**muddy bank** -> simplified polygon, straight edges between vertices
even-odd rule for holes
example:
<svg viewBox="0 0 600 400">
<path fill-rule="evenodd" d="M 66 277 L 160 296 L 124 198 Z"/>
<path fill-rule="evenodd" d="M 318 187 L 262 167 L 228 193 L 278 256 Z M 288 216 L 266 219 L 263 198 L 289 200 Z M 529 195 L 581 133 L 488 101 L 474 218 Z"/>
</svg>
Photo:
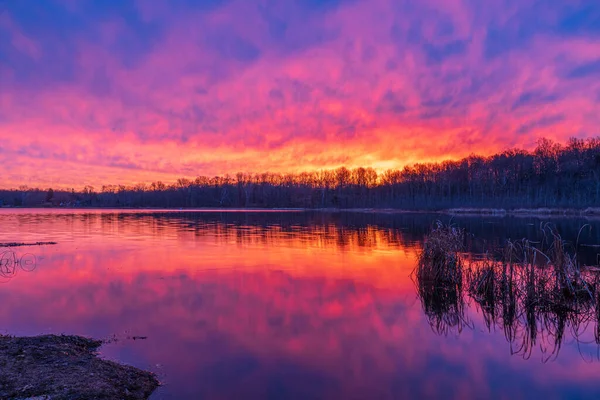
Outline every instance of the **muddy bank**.
<svg viewBox="0 0 600 400">
<path fill-rule="evenodd" d="M 14 337 L 0 335 L 0 399 L 24 399 L 35 397 L 54 400 L 93 399 L 146 399 L 160 385 L 154 374 L 132 367 L 97 358 L 97 349 L 102 345 L 101 341 L 76 336 L 50 335 L 31 337 Z"/>
</svg>

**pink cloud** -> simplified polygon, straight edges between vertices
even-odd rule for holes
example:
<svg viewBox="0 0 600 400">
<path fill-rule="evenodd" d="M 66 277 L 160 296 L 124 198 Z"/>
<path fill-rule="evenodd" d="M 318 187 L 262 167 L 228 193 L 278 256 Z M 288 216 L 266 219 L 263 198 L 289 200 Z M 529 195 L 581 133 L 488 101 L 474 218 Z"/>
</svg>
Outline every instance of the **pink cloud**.
<svg viewBox="0 0 600 400">
<path fill-rule="evenodd" d="M 576 67 L 594 62 L 600 44 L 593 32 L 576 35 L 560 33 L 561 11 L 550 7 L 542 11 L 540 27 L 519 40 L 513 39 L 528 22 L 522 17 L 538 10 L 527 5 L 491 3 L 488 11 L 460 2 L 430 1 L 419 5 L 381 0 L 374 2 L 342 2 L 336 7 L 316 11 L 287 2 L 272 7 L 262 3 L 234 1 L 208 10 L 191 10 L 139 3 L 139 30 L 123 16 L 114 15 L 93 22 L 90 34 L 70 35 L 50 71 L 45 73 L 44 37 L 12 21 L 20 15 L 4 14 L 1 27 L 12 38 L 6 50 L 10 59 L 46 76 L 41 85 L 27 83 L 14 65 L 0 65 L 7 89 L 0 92 L 0 138 L 4 144 L 1 157 L 19 160 L 20 166 L 7 166 L 3 185 L 10 186 L 25 178 L 33 185 L 70 185 L 124 183 L 251 171 L 292 171 L 349 166 L 400 167 L 409 163 L 461 157 L 474 152 L 487 154 L 514 146 L 532 147 L 539 136 L 559 140 L 596 135 L 600 117 L 595 111 L 600 84 L 589 70 Z M 494 26 L 502 26 L 503 48 L 490 39 Z M 160 26 L 149 40 L 139 34 L 153 24 Z M 71 71 L 67 79 L 52 79 L 64 69 Z M 589 72 L 574 79 L 571 70 Z M 80 167 L 89 173 L 83 180 Z M 65 12 L 84 12 L 72 7 Z M 131 48 L 120 48 L 129 40 Z M 47 173 L 34 173 L 40 167 Z M 492 50 L 503 55 L 490 56 Z"/>
</svg>

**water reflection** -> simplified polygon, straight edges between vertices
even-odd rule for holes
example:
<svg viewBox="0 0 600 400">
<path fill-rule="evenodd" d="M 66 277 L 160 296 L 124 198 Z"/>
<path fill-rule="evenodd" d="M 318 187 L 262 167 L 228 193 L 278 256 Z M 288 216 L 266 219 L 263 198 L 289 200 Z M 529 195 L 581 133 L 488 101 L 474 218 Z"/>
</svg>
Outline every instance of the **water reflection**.
<svg viewBox="0 0 600 400">
<path fill-rule="evenodd" d="M 432 333 L 410 277 L 424 233 L 439 216 L 317 214 L 313 213 L 92 213 L 0 214 L 0 221 L 19 237 L 0 232 L 0 241 L 58 241 L 58 245 L 36 248 L 39 268 L 0 287 L 2 329 L 11 334 L 72 333 L 104 338 L 124 338 L 102 348 L 104 356 L 157 372 L 166 385 L 154 394 L 154 399 L 205 398 L 524 398 L 536 396 L 594 398 L 600 395 L 597 380 L 597 364 L 584 363 L 576 345 L 566 342 L 556 363 L 516 362 L 507 350 L 503 332 L 487 331 L 477 304 L 467 296 L 459 307 L 449 295 L 442 299 L 432 295 L 427 301 L 427 315 L 445 318 L 446 313 L 462 314 L 471 325 L 459 334 L 451 328 L 444 337 Z M 147 336 L 147 340 L 124 340 L 129 336 Z M 454 317 L 444 320 L 450 326 L 456 326 Z"/>
<path fill-rule="evenodd" d="M 417 280 L 416 286 L 419 299 L 420 299 L 423 311 L 433 331 L 439 335 L 460 334 L 465 327 L 472 327 L 465 313 L 466 304 L 464 292 L 461 285 L 451 281 L 443 280 L 439 281 L 428 279 Z"/>
<path fill-rule="evenodd" d="M 441 335 L 451 332 L 460 334 L 465 326 L 473 328 L 472 313 L 473 309 L 482 314 L 484 324 L 489 331 L 501 330 L 509 344 L 511 354 L 530 358 L 537 347 L 544 362 L 557 358 L 563 344 L 571 340 L 580 351 L 581 345 L 600 344 L 600 268 L 580 266 L 575 253 L 568 253 L 564 242 L 557 232 L 547 231 L 552 239 L 548 248 L 543 247 L 544 243 L 533 244 L 525 239 L 507 244 L 502 250 L 503 256 L 495 258 L 487 255 L 460 254 L 463 231 L 453 228 L 440 226 L 431 232 L 419 254 L 417 267 L 413 273 L 418 295 L 424 312 L 434 332 Z"/>
<path fill-rule="evenodd" d="M 471 282 L 470 295 L 482 311 L 486 325 L 490 329 L 494 325 L 502 328 L 505 336 L 510 345 L 511 353 L 521 355 L 526 359 L 530 357 L 537 345 L 542 353 L 544 362 L 558 357 L 562 345 L 571 338 L 578 345 L 594 342 L 600 344 L 598 333 L 600 328 L 600 311 L 598 286 L 599 276 L 597 272 L 589 269 L 582 271 L 581 280 L 574 282 L 575 290 L 568 290 L 560 284 L 561 277 L 549 268 L 536 268 L 530 265 L 525 268 L 520 266 L 495 264 L 485 267 L 484 277 L 480 275 L 473 278 L 480 280 Z"/>
</svg>

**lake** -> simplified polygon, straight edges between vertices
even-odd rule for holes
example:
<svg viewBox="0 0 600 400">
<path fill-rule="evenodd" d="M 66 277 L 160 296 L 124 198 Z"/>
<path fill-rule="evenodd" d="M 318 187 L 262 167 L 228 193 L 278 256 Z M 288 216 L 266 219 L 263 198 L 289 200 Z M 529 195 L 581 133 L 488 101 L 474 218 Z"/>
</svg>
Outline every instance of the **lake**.
<svg viewBox="0 0 600 400">
<path fill-rule="evenodd" d="M 541 321 L 533 343 L 517 338 L 510 343 L 501 325 L 488 323 L 476 301 L 467 301 L 462 319 L 439 328 L 425 312 L 411 276 L 424 236 L 436 220 L 466 228 L 470 252 L 477 253 L 490 244 L 499 245 L 507 238 L 540 238 L 540 223 L 551 222 L 566 240 L 579 242 L 583 249 L 579 259 L 587 265 L 597 263 L 600 228 L 599 220 L 492 217 L 452 217 L 446 215 L 291 211 L 226 211 L 48 210 L 0 210 L 0 242 L 55 241 L 56 245 L 10 248 L 24 265 L 14 275 L 0 277 L 0 333 L 16 335 L 75 334 L 110 340 L 100 351 L 103 357 L 155 372 L 164 384 L 150 398 L 157 399 L 215 398 L 366 399 L 432 398 L 463 399 L 600 398 L 600 365 L 595 320 L 576 332 L 567 324 L 558 351 L 549 344 L 557 342 Z"/>
</svg>

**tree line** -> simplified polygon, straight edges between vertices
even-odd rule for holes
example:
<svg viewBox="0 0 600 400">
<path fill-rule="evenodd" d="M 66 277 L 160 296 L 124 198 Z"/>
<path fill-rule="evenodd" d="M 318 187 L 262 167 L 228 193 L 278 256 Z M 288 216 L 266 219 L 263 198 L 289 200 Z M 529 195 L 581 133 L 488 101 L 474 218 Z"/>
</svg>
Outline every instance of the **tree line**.
<svg viewBox="0 0 600 400">
<path fill-rule="evenodd" d="M 0 204 L 7 206 L 32 206 L 147 207 L 188 208 L 198 207 L 319 208 L 342 208 L 383 207 L 413 209 L 438 209 L 458 207 L 518 208 L 525 207 L 588 207 L 600 205 L 600 136 L 586 139 L 571 138 L 564 144 L 541 138 L 534 150 L 511 149 L 489 156 L 471 155 L 460 160 L 435 163 L 420 163 L 379 173 L 371 168 L 350 169 L 343 167 L 331 170 L 284 174 L 278 173 L 240 173 L 215 177 L 199 176 L 194 179 L 182 178 L 171 184 L 159 182 L 129 186 L 119 185 L 103 185 L 99 191 L 90 186 L 78 191 L 72 190 L 33 189 L 25 187 L 0 191 Z"/>
</svg>

